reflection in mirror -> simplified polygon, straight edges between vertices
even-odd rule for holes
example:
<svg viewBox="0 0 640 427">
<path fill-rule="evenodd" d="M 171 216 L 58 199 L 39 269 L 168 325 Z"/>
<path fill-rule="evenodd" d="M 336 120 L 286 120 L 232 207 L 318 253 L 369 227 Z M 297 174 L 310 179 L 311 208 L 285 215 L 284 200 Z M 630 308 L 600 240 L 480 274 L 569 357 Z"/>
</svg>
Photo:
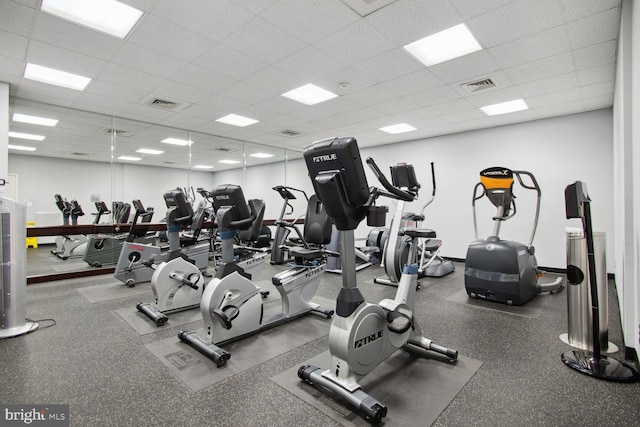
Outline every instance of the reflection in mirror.
<svg viewBox="0 0 640 427">
<path fill-rule="evenodd" d="M 232 183 L 244 186 L 249 197 L 259 197 L 265 199 L 267 210 L 264 218 L 273 219 L 278 217 L 283 202 L 271 187 L 286 184 L 287 156 L 298 156 L 294 152 L 212 135 L 132 120 L 117 118 L 15 98 L 10 101 L 10 115 L 15 113 L 58 120 L 55 126 L 45 126 L 10 120 L 10 131 L 45 136 L 42 141 L 24 140 L 10 136 L 9 173 L 16 176 L 18 200 L 27 203 L 27 218 L 38 226 L 62 225 L 63 214 L 55 204 L 54 195 L 59 194 L 70 201 L 75 198 L 85 213 L 77 219 L 79 224 L 90 224 L 95 220 L 96 202 L 104 201 L 110 209 L 112 201 L 130 202 L 134 199 L 140 199 L 146 207 L 153 207 L 155 211 L 153 222 L 158 223 L 166 214 L 163 193 L 175 187 L 194 188 L 196 204 L 202 199 L 195 191 L 199 186 L 210 190 L 217 184 Z M 29 276 L 92 269 L 80 257 L 63 261 L 48 252 L 54 247 L 55 237 L 39 237 L 38 241 L 44 249 L 37 252 L 38 262 L 28 262 L 27 268 Z M 113 219 L 108 215 L 100 218 L 100 223 L 110 223 Z M 30 146 L 36 151 L 23 151 L 15 146 Z"/>
</svg>

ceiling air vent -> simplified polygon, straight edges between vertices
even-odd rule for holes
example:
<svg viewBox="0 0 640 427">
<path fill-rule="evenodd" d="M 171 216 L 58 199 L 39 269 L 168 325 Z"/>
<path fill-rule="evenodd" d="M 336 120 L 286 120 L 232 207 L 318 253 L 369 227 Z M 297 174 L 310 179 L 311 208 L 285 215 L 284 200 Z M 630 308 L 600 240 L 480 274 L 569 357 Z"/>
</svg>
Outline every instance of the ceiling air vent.
<svg viewBox="0 0 640 427">
<path fill-rule="evenodd" d="M 89 153 L 75 152 L 70 153 L 75 156 L 90 156 L 91 154 Z"/>
<path fill-rule="evenodd" d="M 284 130 L 278 133 L 280 134 L 289 137 L 293 137 L 301 135 L 301 133 L 297 131 L 291 130 Z"/>
<path fill-rule="evenodd" d="M 479 91 L 496 87 L 496 85 L 490 78 L 486 78 L 481 80 L 465 83 L 461 85 L 464 89 L 470 93 L 473 93 Z"/>
<path fill-rule="evenodd" d="M 129 131 L 107 128 L 102 131 L 103 133 L 111 135 L 114 134 L 118 137 L 129 137 L 132 135 Z"/>
<path fill-rule="evenodd" d="M 155 98 L 149 102 L 149 105 L 153 107 L 158 108 L 169 110 L 171 110 L 175 109 L 178 105 L 177 103 L 171 101 Z"/>
<path fill-rule="evenodd" d="M 227 153 L 232 151 L 231 149 L 220 147 L 216 148 L 214 148 L 214 151 L 223 152 Z"/>
</svg>

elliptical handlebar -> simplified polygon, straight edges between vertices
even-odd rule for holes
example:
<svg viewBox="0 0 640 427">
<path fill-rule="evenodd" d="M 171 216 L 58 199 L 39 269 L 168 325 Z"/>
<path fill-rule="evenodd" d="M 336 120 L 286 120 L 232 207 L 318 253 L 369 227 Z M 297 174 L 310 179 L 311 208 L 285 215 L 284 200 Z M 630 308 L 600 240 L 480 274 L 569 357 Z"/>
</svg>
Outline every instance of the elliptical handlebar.
<svg viewBox="0 0 640 427">
<path fill-rule="evenodd" d="M 535 212 L 532 230 L 529 241 L 528 246 L 531 246 L 533 242 L 537 228 L 538 221 L 539 217 L 541 197 L 541 190 L 535 177 L 531 172 L 525 171 L 512 171 L 517 178 L 521 186 L 526 189 L 535 190 L 537 194 L 536 207 L 536 212 Z M 528 185 L 522 180 L 521 175 L 525 175 L 529 177 L 533 185 Z M 515 201 L 514 203 L 514 215 L 515 213 Z"/>
<path fill-rule="evenodd" d="M 380 195 L 388 195 L 399 200 L 406 201 L 414 201 L 417 195 L 413 192 L 401 189 L 392 185 L 387 179 L 381 171 L 371 156 L 366 159 L 366 162 L 369 166 L 378 180 L 383 186 L 390 194 L 380 193 Z"/>
</svg>

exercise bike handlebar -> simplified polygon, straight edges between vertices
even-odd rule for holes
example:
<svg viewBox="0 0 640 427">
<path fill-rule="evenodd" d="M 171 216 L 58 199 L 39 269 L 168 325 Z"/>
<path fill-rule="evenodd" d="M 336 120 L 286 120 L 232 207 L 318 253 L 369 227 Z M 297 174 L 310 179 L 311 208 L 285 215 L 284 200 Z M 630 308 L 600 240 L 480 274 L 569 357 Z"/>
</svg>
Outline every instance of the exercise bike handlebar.
<svg viewBox="0 0 640 427">
<path fill-rule="evenodd" d="M 394 186 L 388 181 L 375 162 L 372 157 L 366 158 L 366 162 L 369 166 L 378 180 L 383 186 L 390 194 L 394 198 L 405 201 L 411 201 L 415 200 L 416 194 L 412 192 L 400 189 Z"/>
</svg>

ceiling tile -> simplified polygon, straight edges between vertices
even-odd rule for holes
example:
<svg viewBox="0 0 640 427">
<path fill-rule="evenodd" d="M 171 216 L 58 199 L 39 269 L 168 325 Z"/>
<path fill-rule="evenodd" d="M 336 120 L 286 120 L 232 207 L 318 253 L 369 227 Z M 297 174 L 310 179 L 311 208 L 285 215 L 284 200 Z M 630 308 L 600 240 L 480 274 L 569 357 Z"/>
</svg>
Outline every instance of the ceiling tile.
<svg viewBox="0 0 640 427">
<path fill-rule="evenodd" d="M 359 15 L 339 1 L 333 1 L 325 0 L 308 2 L 296 0 L 282 0 L 261 14 L 261 17 L 307 43 L 313 43 L 326 37 L 340 29 L 353 23 L 359 19 Z"/>
<path fill-rule="evenodd" d="M 520 94 L 524 97 L 531 97 L 544 94 L 556 92 L 569 88 L 574 88 L 579 86 L 578 78 L 576 72 L 570 72 L 561 75 L 524 83 L 515 86 Z"/>
<path fill-rule="evenodd" d="M 574 70 L 573 60 L 570 53 L 565 53 L 560 55 L 555 56 L 510 68 L 504 70 L 506 74 L 513 84 L 519 84 L 529 82 L 560 75 L 565 74 Z"/>
<path fill-rule="evenodd" d="M 552 28 L 563 24 L 561 10 L 556 0 L 538 0 L 534 1 L 520 0 L 467 21 L 467 26 L 483 48 L 487 49 L 514 40 Z"/>
<path fill-rule="evenodd" d="M 563 11 L 563 15 L 567 21 L 571 21 L 586 17 L 590 15 L 608 10 L 608 9 L 620 7 L 621 0 L 559 0 L 561 7 Z"/>
<path fill-rule="evenodd" d="M 437 77 L 447 84 L 464 80 L 470 81 L 487 77 L 500 69 L 488 52 L 484 51 L 478 51 L 452 60 L 429 67 L 429 70 Z"/>
<path fill-rule="evenodd" d="M 417 71 L 424 69 L 423 65 L 419 63 L 403 51 L 399 49 L 394 49 L 376 57 L 371 58 L 353 66 L 353 69 L 376 83 L 380 83 Z"/>
<path fill-rule="evenodd" d="M 277 62 L 276 67 L 281 70 L 290 74 L 306 83 L 314 81 L 328 74 L 331 74 L 339 70 L 344 68 L 344 64 L 333 57 L 326 54 L 313 46 L 308 46 Z M 291 90 L 299 85 L 294 80 L 289 83 L 287 90 Z"/>
<path fill-rule="evenodd" d="M 436 0 L 401 0 L 393 3 L 367 16 L 366 20 L 380 33 L 396 43 L 396 45 L 401 46 L 411 42 L 438 32 L 463 22 L 461 15 L 447 2 Z"/>
<path fill-rule="evenodd" d="M 0 31 L 0 56 L 9 57 L 15 59 L 22 60 L 26 57 L 26 53 L 29 40 L 28 38 L 15 34 L 4 31 Z"/>
<path fill-rule="evenodd" d="M 314 46 L 329 56 L 334 58 L 341 63 L 347 65 L 352 65 L 371 57 L 379 55 L 397 47 L 391 41 L 382 35 L 371 25 L 362 19 L 315 43 Z"/>
<path fill-rule="evenodd" d="M 567 27 L 571 46 L 575 49 L 616 39 L 618 35 L 619 9 L 615 8 L 596 15 L 592 15 L 569 23 Z"/>
<path fill-rule="evenodd" d="M 437 104 L 460 98 L 460 94 L 448 86 L 442 86 L 411 94 L 407 96 L 407 99 L 423 107 L 425 106 Z"/>
<path fill-rule="evenodd" d="M 486 13 L 499 8 L 515 1 L 516 0 L 485 0 L 481 1 L 473 0 L 450 0 L 449 2 L 453 5 L 460 15 L 466 20 Z"/>
<path fill-rule="evenodd" d="M 114 56 L 111 60 L 114 63 L 145 73 L 166 78 L 170 78 L 186 66 L 186 62 L 170 57 L 143 47 L 128 43 L 123 46 Z"/>
<path fill-rule="evenodd" d="M 181 26 L 169 21 L 161 19 L 153 15 L 145 15 L 129 36 L 127 37 L 128 42 L 138 45 L 163 54 L 168 55 L 186 62 L 192 62 L 209 50 L 213 44 L 212 40 L 193 31 L 186 27 Z"/>
<path fill-rule="evenodd" d="M 617 42 L 613 41 L 597 44 L 574 50 L 573 53 L 576 69 L 581 69 L 590 68 L 597 66 L 615 63 Z"/>
<path fill-rule="evenodd" d="M 383 83 L 383 86 L 389 89 L 397 95 L 406 96 L 418 91 L 431 89 L 442 85 L 444 83 L 427 69 L 424 69 L 419 71 L 389 80 Z"/>
<path fill-rule="evenodd" d="M 158 76 L 148 74 L 142 71 L 136 70 L 112 63 L 109 63 L 97 77 L 99 79 L 108 82 L 149 92 L 152 91 L 162 83 L 164 79 Z"/>
<path fill-rule="evenodd" d="M 488 49 L 489 54 L 493 57 L 498 65 L 502 68 L 507 68 L 566 52 L 570 51 L 571 49 L 566 31 L 563 26 L 559 26 L 527 37 L 522 38 Z"/>
<path fill-rule="evenodd" d="M 30 36 L 36 19 L 36 9 L 11 1 L 4 0 L 2 3 L 2 13 L 0 13 L 0 26 L 4 31 L 28 37 Z"/>
<path fill-rule="evenodd" d="M 220 41 L 239 28 L 243 27 L 255 16 L 245 8 L 237 5 L 235 1 L 221 0 L 212 1 L 208 0 L 190 0 L 186 2 L 182 0 L 159 0 L 151 12 L 154 15 L 205 36 L 213 40 Z"/>
<path fill-rule="evenodd" d="M 237 82 L 237 80 L 214 71 L 203 68 L 194 64 L 188 64 L 185 68 L 181 69 L 173 78 L 172 80 L 178 83 L 210 93 L 214 93 L 228 87 Z"/>
<path fill-rule="evenodd" d="M 247 84 L 243 82 L 238 82 L 218 92 L 220 95 L 248 104 L 253 104 L 258 103 L 271 97 L 277 95 L 274 92 L 259 88 L 255 86 Z"/>
<path fill-rule="evenodd" d="M 226 46 L 218 45 L 193 62 L 197 65 L 224 75 L 238 80 L 246 78 L 267 67 L 268 63 L 260 61 L 246 54 L 235 50 Z"/>
<path fill-rule="evenodd" d="M 615 81 L 615 66 L 612 64 L 607 64 L 600 66 L 579 70 L 577 71 L 578 80 L 582 86 L 608 81 Z"/>
<path fill-rule="evenodd" d="M 100 59 L 89 57 L 80 53 L 32 40 L 29 45 L 29 48 L 26 57 L 26 61 L 47 67 L 53 68 L 71 73 L 80 75 L 91 78 L 95 77 L 103 70 L 107 63 Z"/>
<path fill-rule="evenodd" d="M 305 46 L 304 42 L 292 36 L 285 31 L 259 17 L 255 17 L 246 25 L 224 39 L 223 44 L 228 47 L 265 63 L 265 64 L 276 62 L 288 56 L 301 49 Z"/>
</svg>

